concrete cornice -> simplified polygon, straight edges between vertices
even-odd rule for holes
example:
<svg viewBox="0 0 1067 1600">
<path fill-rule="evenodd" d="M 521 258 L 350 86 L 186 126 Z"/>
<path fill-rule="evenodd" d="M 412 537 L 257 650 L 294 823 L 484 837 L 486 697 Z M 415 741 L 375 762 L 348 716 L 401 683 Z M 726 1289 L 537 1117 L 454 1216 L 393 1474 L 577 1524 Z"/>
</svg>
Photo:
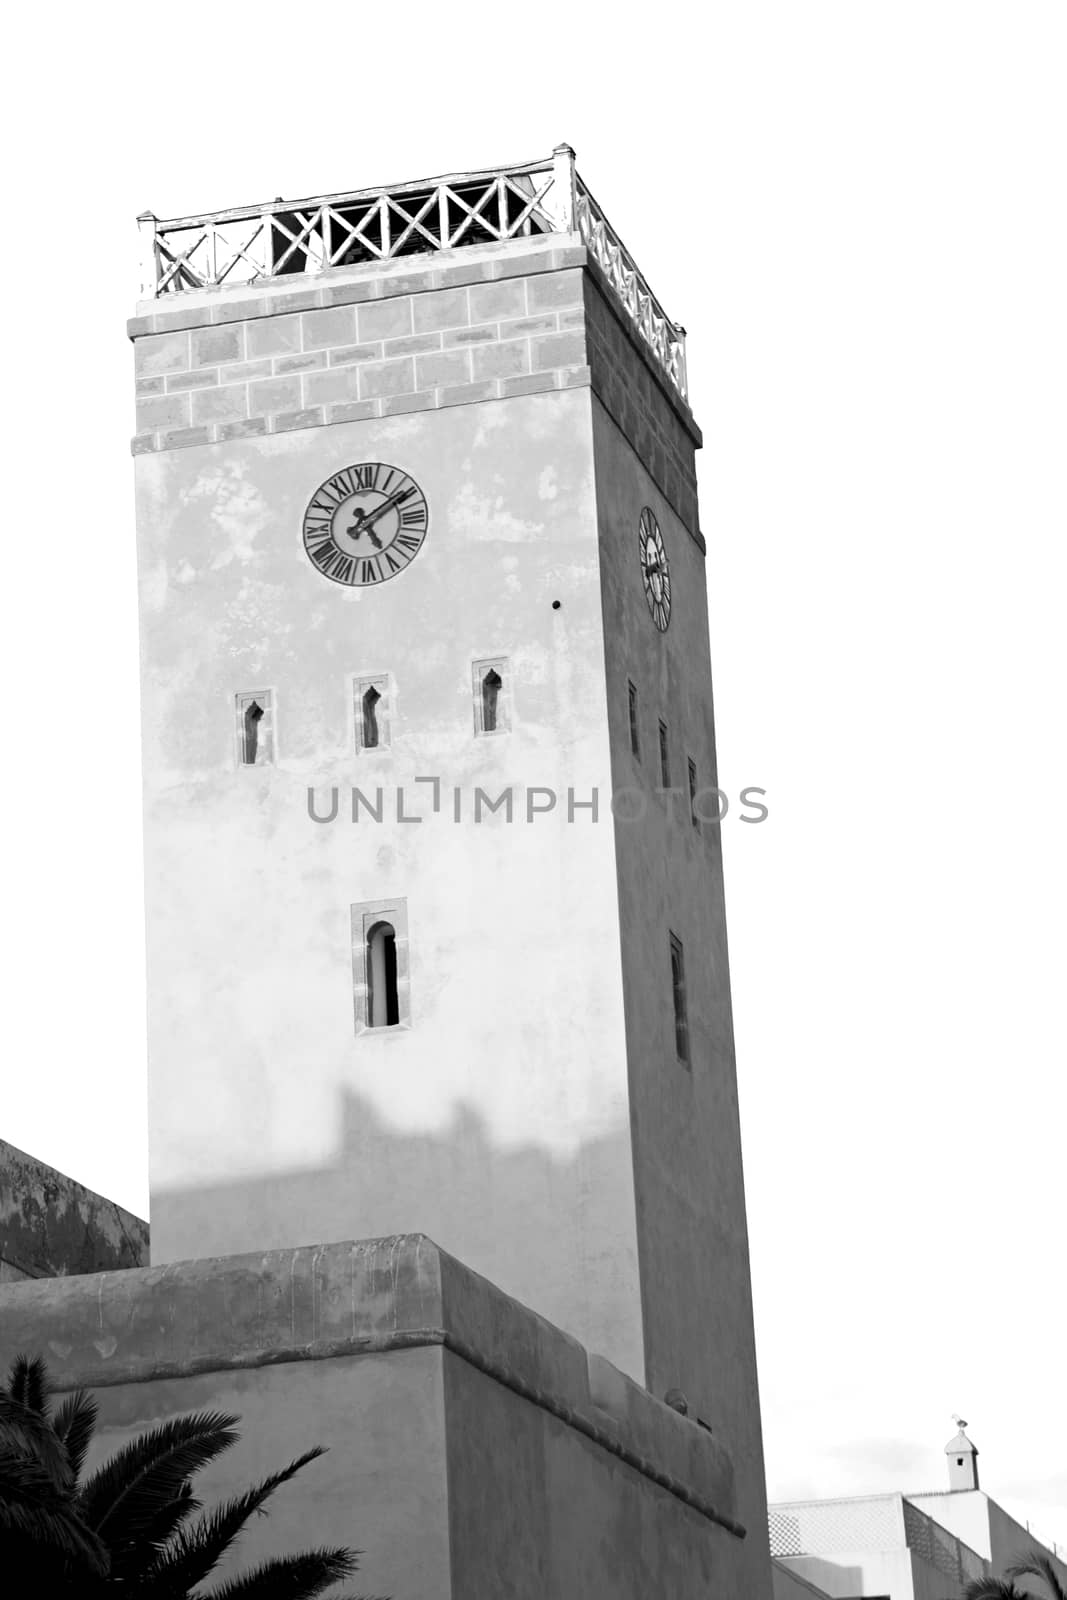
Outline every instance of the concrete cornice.
<svg viewBox="0 0 1067 1600">
<path fill-rule="evenodd" d="M 734 1516 L 733 1467 L 726 1450 L 708 1431 L 683 1418 L 605 1361 L 456 1261 L 421 1234 L 168 1264 L 163 1267 L 0 1285 L 0 1362 L 7 1363 L 19 1352 L 45 1355 L 55 1388 L 102 1387 L 285 1363 L 438 1345 L 564 1422 L 739 1538 L 746 1532 Z"/>
</svg>

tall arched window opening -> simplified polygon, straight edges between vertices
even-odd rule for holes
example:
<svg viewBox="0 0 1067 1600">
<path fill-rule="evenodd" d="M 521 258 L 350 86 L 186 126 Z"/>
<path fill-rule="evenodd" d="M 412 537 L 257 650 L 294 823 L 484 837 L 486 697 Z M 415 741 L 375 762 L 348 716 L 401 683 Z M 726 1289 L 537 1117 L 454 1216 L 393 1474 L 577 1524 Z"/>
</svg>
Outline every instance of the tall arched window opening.
<svg viewBox="0 0 1067 1600">
<path fill-rule="evenodd" d="M 494 668 L 489 668 L 482 680 L 482 728 L 485 733 L 497 731 L 499 698 L 503 683 L 502 678 Z"/>
<path fill-rule="evenodd" d="M 676 1052 L 678 1059 L 688 1063 L 689 1054 L 686 990 L 683 947 L 680 940 L 671 932 L 670 937 L 670 949 Z"/>
<path fill-rule="evenodd" d="M 508 678 L 508 663 L 503 657 L 473 662 L 474 723 L 476 735 L 489 735 L 507 732 L 510 728 L 510 686 Z"/>
<path fill-rule="evenodd" d="M 391 694 L 389 674 L 379 674 L 353 678 L 355 744 L 357 751 L 387 750 L 390 746 Z"/>
<path fill-rule="evenodd" d="M 243 760 L 245 764 L 254 764 L 256 760 L 259 723 L 264 714 L 263 710 L 255 700 L 245 709 L 243 723 L 243 739 L 244 743 Z"/>
<path fill-rule="evenodd" d="M 631 753 L 635 760 L 640 760 L 639 720 L 638 715 L 638 694 L 636 686 L 632 681 L 628 681 L 628 712 L 630 743 Z"/>
<path fill-rule="evenodd" d="M 385 920 L 373 925 L 368 934 L 366 949 L 367 975 L 367 1025 L 372 1028 L 394 1026 L 400 1021 L 397 979 L 396 935 L 394 926 Z"/>
<path fill-rule="evenodd" d="M 240 692 L 236 697 L 236 731 L 237 761 L 243 765 L 268 765 L 274 760 L 272 704 L 272 690 Z"/>
<path fill-rule="evenodd" d="M 363 693 L 361 705 L 362 709 L 362 747 L 366 749 L 375 748 L 379 745 L 379 729 L 377 709 L 381 696 L 376 687 L 372 685 Z"/>
</svg>

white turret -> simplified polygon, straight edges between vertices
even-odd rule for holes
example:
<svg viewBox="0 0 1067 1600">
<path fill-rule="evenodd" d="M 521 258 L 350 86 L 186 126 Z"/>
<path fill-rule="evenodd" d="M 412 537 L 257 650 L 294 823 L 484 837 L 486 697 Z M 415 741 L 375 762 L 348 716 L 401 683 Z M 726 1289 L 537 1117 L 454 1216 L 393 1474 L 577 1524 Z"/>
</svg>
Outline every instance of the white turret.
<svg viewBox="0 0 1067 1600">
<path fill-rule="evenodd" d="M 953 1416 L 959 1430 L 956 1435 L 944 1448 L 948 1461 L 950 1491 L 974 1490 L 979 1488 L 977 1461 L 978 1450 L 964 1433 L 967 1423 L 958 1416 Z"/>
</svg>

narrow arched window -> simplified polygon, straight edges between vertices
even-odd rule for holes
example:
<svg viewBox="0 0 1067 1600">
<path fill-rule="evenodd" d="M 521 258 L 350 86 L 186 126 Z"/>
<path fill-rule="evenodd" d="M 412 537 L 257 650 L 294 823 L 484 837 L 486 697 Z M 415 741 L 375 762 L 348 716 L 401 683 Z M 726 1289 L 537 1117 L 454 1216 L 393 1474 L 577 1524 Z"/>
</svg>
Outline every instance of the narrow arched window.
<svg viewBox="0 0 1067 1600">
<path fill-rule="evenodd" d="M 236 737 L 238 762 L 243 765 L 264 765 L 274 760 L 273 739 L 272 694 L 270 690 L 239 693 L 236 698 Z"/>
<path fill-rule="evenodd" d="M 638 694 L 636 686 L 632 681 L 628 681 L 628 714 L 630 743 L 631 753 L 635 760 L 640 760 L 640 750 L 638 704 Z"/>
<path fill-rule="evenodd" d="M 474 719 L 476 733 L 482 735 L 496 734 L 508 731 L 510 724 L 510 712 L 507 679 L 507 662 L 502 658 L 481 661 L 473 663 Z"/>
<path fill-rule="evenodd" d="M 500 692 L 502 688 L 502 677 L 491 667 L 482 679 L 482 712 L 483 732 L 497 732 L 498 705 Z"/>
<path fill-rule="evenodd" d="M 259 723 L 264 714 L 262 707 L 254 699 L 244 712 L 244 754 L 243 759 L 246 764 L 254 764 L 256 759 Z"/>
<path fill-rule="evenodd" d="M 356 750 L 384 750 L 390 748 L 390 678 L 386 673 L 373 676 L 353 678 L 355 740 Z"/>
<path fill-rule="evenodd" d="M 356 1034 L 395 1028 L 401 1031 L 411 1026 L 411 1007 L 407 902 L 403 896 L 387 900 L 365 901 L 351 904 L 352 960 L 353 995 Z"/>
<path fill-rule="evenodd" d="M 676 1052 L 678 1059 L 688 1063 L 689 1053 L 686 991 L 683 948 L 680 940 L 671 932 L 670 937 L 670 949 Z"/>
<path fill-rule="evenodd" d="M 389 921 L 381 921 L 374 924 L 368 932 L 366 945 L 367 1025 L 372 1028 L 394 1026 L 400 1021 L 397 976 L 396 931 Z"/>
<path fill-rule="evenodd" d="M 381 695 L 375 686 L 371 685 L 363 694 L 361 703 L 362 707 L 362 747 L 366 749 L 378 747 L 379 742 L 379 730 L 377 708 Z"/>
</svg>

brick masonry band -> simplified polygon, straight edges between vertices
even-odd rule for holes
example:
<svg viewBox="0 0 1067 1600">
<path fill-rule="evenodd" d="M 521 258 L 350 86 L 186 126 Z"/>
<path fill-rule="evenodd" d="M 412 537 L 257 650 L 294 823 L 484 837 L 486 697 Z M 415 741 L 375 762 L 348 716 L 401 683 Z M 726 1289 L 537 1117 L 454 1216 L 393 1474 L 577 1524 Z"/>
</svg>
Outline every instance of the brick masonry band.
<svg viewBox="0 0 1067 1600">
<path fill-rule="evenodd" d="M 712 1435 L 665 1405 L 604 1361 L 417 1234 L 171 1264 L 163 1267 L 28 1282 L 0 1288 L 0 1364 L 26 1348 L 45 1352 L 55 1389 L 109 1387 L 213 1372 L 438 1345 L 558 1419 L 738 1538 L 746 1533 L 733 1514 L 733 1470 L 727 1451 Z"/>
<path fill-rule="evenodd" d="M 660 490 L 703 550 L 698 528 L 694 453 L 702 438 L 690 411 L 621 312 L 603 272 L 581 244 L 558 245 L 550 250 L 497 246 L 491 259 L 478 246 L 463 254 L 474 258 L 428 270 L 356 276 L 339 268 L 310 288 L 283 292 L 274 283 L 258 297 L 230 301 L 224 289 L 178 308 L 133 318 L 127 328 L 135 344 L 137 431 L 131 445 L 134 455 L 572 388 L 590 387 L 646 463 Z"/>
</svg>

